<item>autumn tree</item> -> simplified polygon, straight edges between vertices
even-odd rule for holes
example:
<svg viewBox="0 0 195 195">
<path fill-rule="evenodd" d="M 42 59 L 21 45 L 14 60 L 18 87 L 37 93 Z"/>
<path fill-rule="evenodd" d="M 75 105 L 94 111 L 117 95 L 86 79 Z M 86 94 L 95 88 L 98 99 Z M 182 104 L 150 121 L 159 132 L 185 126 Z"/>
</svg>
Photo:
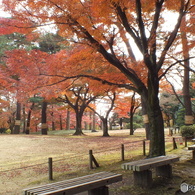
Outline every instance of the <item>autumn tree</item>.
<svg viewBox="0 0 195 195">
<path fill-rule="evenodd" d="M 89 105 L 88 107 L 97 115 L 98 115 L 101 120 L 103 129 L 103 136 L 109 136 L 108 129 L 109 131 L 108 126 L 108 121 L 109 123 L 108 119 L 110 114 L 114 107 L 114 105 L 116 98 L 116 92 L 114 92 L 107 90 L 109 91 L 104 92 L 102 97 L 100 94 L 99 99 L 103 101 L 103 105 L 101 110 L 101 108 L 100 109 L 99 113 L 98 110 L 95 109 Z M 103 110 L 102 112 L 102 109 L 104 109 Z M 101 102 L 100 103 L 101 105 Z M 105 106 L 106 105 L 108 106 Z"/>
<path fill-rule="evenodd" d="M 3 89 L 1 89 L 0 92 L 1 97 L 0 100 L 0 117 L 1 121 L 0 123 L 0 127 L 5 128 L 7 128 L 11 130 L 12 133 L 13 131 L 13 130 L 15 122 L 16 107 L 15 100 L 15 96 L 11 93 L 10 93 Z"/>
<path fill-rule="evenodd" d="M 82 121 L 83 115 L 89 104 L 90 104 L 98 97 L 98 93 L 97 95 L 94 95 L 93 91 L 90 90 L 90 86 L 87 82 L 86 84 L 84 83 L 78 82 L 80 83 L 75 83 L 68 89 L 67 89 L 65 94 L 60 95 L 57 99 L 58 101 L 66 103 L 75 111 L 76 117 L 76 130 L 74 134 L 75 135 L 81 135 L 83 134 L 82 129 Z"/>
<path fill-rule="evenodd" d="M 55 24 L 59 31 L 58 32 L 61 36 L 65 37 L 71 41 L 82 44 L 86 44 L 86 48 L 91 48 L 91 53 L 98 53 L 111 65 L 119 70 L 128 79 L 132 89 L 141 95 L 147 108 L 150 130 L 150 156 L 157 156 L 165 154 L 164 132 L 163 120 L 158 98 L 159 88 L 159 83 L 162 77 L 166 74 L 166 69 L 163 73 L 162 69 L 168 53 L 177 35 L 183 16 L 189 12 L 193 4 L 190 0 L 184 1 L 178 0 L 174 1 L 156 0 L 145 1 L 137 0 L 108 0 L 94 1 L 96 0 L 84 1 L 76 0 L 70 1 L 66 0 L 62 1 L 52 0 L 35 1 L 27 0 L 22 1 L 14 0 L 4 0 L 5 9 L 15 17 L 29 24 L 30 19 L 34 22 L 34 26 L 47 25 Z M 163 16 L 169 9 L 173 9 L 178 16 L 173 25 L 174 29 L 168 29 L 162 32 Z M 161 37 L 166 37 L 166 39 L 161 39 Z M 133 45 L 131 40 L 135 41 Z M 140 54 L 141 58 L 136 54 Z"/>
<path fill-rule="evenodd" d="M 134 134 L 133 117 L 136 111 L 140 106 L 140 101 L 137 97 L 136 99 L 136 93 L 134 92 L 130 95 L 131 94 L 126 94 L 120 95 L 120 98 L 117 98 L 117 99 L 114 110 L 118 114 L 120 118 L 129 118 L 130 128 L 130 135 L 132 135 Z"/>
</svg>

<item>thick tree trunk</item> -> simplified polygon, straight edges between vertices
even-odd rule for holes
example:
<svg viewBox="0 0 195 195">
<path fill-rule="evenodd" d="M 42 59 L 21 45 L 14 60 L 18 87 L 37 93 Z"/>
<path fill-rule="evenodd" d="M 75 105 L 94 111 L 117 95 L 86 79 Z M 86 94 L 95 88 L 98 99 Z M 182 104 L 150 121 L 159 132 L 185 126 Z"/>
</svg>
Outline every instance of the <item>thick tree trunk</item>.
<svg viewBox="0 0 195 195">
<path fill-rule="evenodd" d="M 155 73 L 150 74 L 149 72 L 148 89 L 148 101 L 147 107 L 149 120 L 150 136 L 150 147 L 149 156 L 151 157 L 165 155 L 165 149 L 164 130 L 164 124 L 161 109 L 159 104 L 159 100 L 158 96 L 159 86 L 158 75 L 155 76 Z"/>
<path fill-rule="evenodd" d="M 35 103 L 33 102 L 28 112 L 27 120 L 26 129 L 25 131 L 27 135 L 28 134 L 30 133 L 30 129 L 31 115 L 32 111 L 34 107 Z"/>
<path fill-rule="evenodd" d="M 20 129 L 21 117 L 21 103 L 17 102 L 16 113 L 16 117 L 15 124 L 13 130 L 13 134 L 19 134 L 20 133 Z"/>
<path fill-rule="evenodd" d="M 76 130 L 74 134 L 75 135 L 83 135 L 82 128 L 82 119 L 83 113 L 78 111 L 76 111 Z"/>
<path fill-rule="evenodd" d="M 108 122 L 107 118 L 101 117 L 103 129 L 103 137 L 108 137 L 109 136 L 108 129 Z"/>
<path fill-rule="evenodd" d="M 43 101 L 42 106 L 42 115 L 41 124 L 42 122 L 41 133 L 43 135 L 47 135 L 48 128 L 47 123 L 47 112 L 46 114 L 47 106 L 47 102 Z"/>
<path fill-rule="evenodd" d="M 142 112 L 143 119 L 145 131 L 146 133 L 146 139 L 149 140 L 150 138 L 150 134 L 149 123 L 147 109 L 147 103 L 145 99 L 141 97 Z"/>
</svg>

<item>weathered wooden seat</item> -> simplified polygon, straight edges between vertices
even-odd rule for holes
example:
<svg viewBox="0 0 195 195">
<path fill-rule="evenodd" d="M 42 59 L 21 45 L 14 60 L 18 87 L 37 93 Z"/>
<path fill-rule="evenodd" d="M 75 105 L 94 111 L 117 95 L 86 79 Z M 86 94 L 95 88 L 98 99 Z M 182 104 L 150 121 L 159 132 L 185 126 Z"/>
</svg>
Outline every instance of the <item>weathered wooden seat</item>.
<svg viewBox="0 0 195 195">
<path fill-rule="evenodd" d="M 133 170 L 134 178 L 134 184 L 139 186 L 148 188 L 152 186 L 152 173 L 150 169 L 155 168 L 156 168 L 156 174 L 157 176 L 168 177 L 172 177 L 172 166 L 169 164 L 179 161 L 179 157 L 173 156 L 160 156 L 158 157 L 151 158 L 135 161 L 131 162 L 122 164 L 122 168 L 126 170 Z"/>
<path fill-rule="evenodd" d="M 84 176 L 58 182 L 48 184 L 32 188 L 26 189 L 24 191 L 24 195 L 49 195 L 47 194 L 57 195 L 74 194 L 79 193 L 84 191 L 88 191 L 88 194 L 93 195 L 97 195 L 99 194 L 104 195 L 108 195 L 109 193 L 107 185 L 117 182 L 122 180 L 122 175 L 109 172 L 101 172 L 97 173 Z"/>
<path fill-rule="evenodd" d="M 192 159 L 195 160 L 195 145 L 190 145 L 192 146 L 188 146 L 188 150 L 192 150 Z"/>
</svg>

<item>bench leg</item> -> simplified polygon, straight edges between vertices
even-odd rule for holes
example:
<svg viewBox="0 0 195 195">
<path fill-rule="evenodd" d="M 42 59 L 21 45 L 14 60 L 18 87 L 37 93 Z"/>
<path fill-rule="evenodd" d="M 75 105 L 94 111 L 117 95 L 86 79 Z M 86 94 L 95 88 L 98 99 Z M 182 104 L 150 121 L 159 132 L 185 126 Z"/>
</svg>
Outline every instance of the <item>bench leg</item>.
<svg viewBox="0 0 195 195">
<path fill-rule="evenodd" d="M 88 191 L 88 195 L 109 195 L 109 190 L 107 186 L 101 186 L 103 187 L 93 189 Z"/>
<path fill-rule="evenodd" d="M 133 172 L 134 178 L 134 184 L 140 186 L 140 187 L 149 188 L 152 186 L 152 171 L 148 170 L 144 170 L 146 171 L 135 171 Z"/>
<path fill-rule="evenodd" d="M 170 178 L 172 177 L 172 166 L 168 164 L 169 165 L 166 165 L 160 166 L 156 168 L 156 176 L 158 176 Z"/>
</svg>

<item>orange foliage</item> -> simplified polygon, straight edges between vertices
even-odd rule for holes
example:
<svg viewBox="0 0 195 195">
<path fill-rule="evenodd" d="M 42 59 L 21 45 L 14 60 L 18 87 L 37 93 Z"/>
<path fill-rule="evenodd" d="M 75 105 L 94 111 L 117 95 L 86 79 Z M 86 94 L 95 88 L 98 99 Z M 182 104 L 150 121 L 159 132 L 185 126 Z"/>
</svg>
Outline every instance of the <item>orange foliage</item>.
<svg viewBox="0 0 195 195">
<path fill-rule="evenodd" d="M 124 95 L 119 95 L 119 96 L 116 101 L 115 103 L 115 107 L 114 110 L 117 114 L 118 113 L 119 118 L 125 117 L 129 118 L 130 117 L 129 115 L 131 107 L 133 107 L 136 111 L 136 109 L 140 104 L 140 99 L 138 98 L 134 99 L 134 98 L 132 99 L 131 95 L 127 95 L 128 94 Z"/>
<path fill-rule="evenodd" d="M 82 45 L 70 51 L 63 51 L 51 57 L 56 59 L 51 61 L 55 66 L 49 65 L 49 71 L 58 74 L 60 69 L 63 76 L 73 74 L 90 74 L 92 71 L 94 76 L 99 76 L 103 79 L 108 79 L 120 83 L 130 83 L 139 90 L 141 84 L 147 87 L 148 69 L 154 69 L 148 63 L 155 63 L 160 59 L 164 61 L 166 50 L 163 54 L 163 45 L 161 39 L 158 40 L 156 29 L 161 35 L 161 23 L 164 21 L 157 17 L 155 19 L 152 13 L 160 6 L 162 11 L 171 10 L 178 12 L 181 7 L 181 1 L 167 1 L 145 0 L 141 1 L 127 0 L 92 0 L 88 1 L 72 0 L 54 0 L 32 1 L 4 0 L 5 11 L 10 11 L 13 16 L 23 23 L 15 25 L 23 28 L 25 23 L 26 30 L 29 30 L 30 23 L 32 27 L 46 25 L 55 23 L 58 29 L 58 33 L 73 42 L 82 43 Z M 127 33 L 131 36 L 136 44 L 140 53 L 142 60 L 135 59 L 129 49 L 131 47 L 132 52 L 137 55 L 133 50 L 133 45 L 128 46 L 128 42 Z M 149 28 L 147 37 L 147 43 L 143 43 L 144 39 L 143 37 L 145 32 L 141 29 L 141 20 L 144 22 L 146 32 Z M 193 1 L 191 1 L 182 7 L 184 12 L 190 10 Z M 156 62 L 153 61 L 153 52 L 159 52 Z M 171 32 L 166 32 L 166 37 L 171 37 Z M 167 39 L 164 43 L 165 46 L 172 39 Z M 160 71 L 162 64 L 154 70 Z M 139 10 L 141 8 L 142 18 L 140 19 Z M 193 20 L 191 16 L 189 22 Z M 59 77 L 54 78 L 59 80 Z M 155 27 L 155 21 L 157 26 Z M 148 48 L 142 48 L 143 46 Z M 72 72 L 74 66 L 74 72 Z M 152 24 L 154 25 L 152 29 Z M 156 21 L 152 20 L 157 19 Z"/>
<path fill-rule="evenodd" d="M 162 70 L 163 63 L 166 59 L 166 54 L 172 42 L 172 37 L 178 35 L 170 31 L 162 32 L 162 25 L 164 21 L 161 18 L 163 11 L 170 10 L 176 12 L 181 11 L 180 16 L 187 12 L 191 13 L 188 22 L 192 27 L 193 17 L 193 1 L 168 1 L 144 0 L 140 1 L 130 0 L 92 0 L 88 1 L 72 0 L 53 0 L 33 1 L 3 0 L 5 10 L 10 12 L 15 19 L 16 17 L 16 23 L 12 26 L 23 30 L 27 32 L 37 27 L 51 24 L 55 24 L 58 29 L 58 33 L 67 38 L 68 41 L 72 42 L 72 49 L 50 55 L 37 51 L 15 53 L 15 57 L 11 57 L 14 61 L 7 63 L 12 63 L 17 75 L 17 70 L 21 69 L 18 74 L 23 75 L 21 82 L 25 83 L 29 79 L 30 86 L 34 85 L 39 86 L 49 85 L 53 83 L 59 83 L 58 87 L 62 89 L 61 82 L 66 76 L 87 75 L 92 75 L 111 82 L 131 85 L 139 93 L 143 93 L 139 90 L 147 90 L 148 78 L 149 73 L 153 76 L 160 76 L 164 73 L 168 66 L 164 66 L 165 70 Z M 154 13 L 159 7 L 161 12 L 158 19 L 158 12 L 154 18 Z M 135 47 L 130 40 L 130 37 L 135 41 Z M 76 48 L 74 43 L 81 43 Z M 23 56 L 21 59 L 19 59 L 19 55 Z M 64 88 L 70 83 L 68 81 Z M 166 34 L 166 39 L 162 39 Z M 50 77 L 44 76 L 42 75 L 50 75 Z M 16 61 L 17 67 L 13 62 Z M 140 54 L 141 58 L 137 58 Z M 27 68 L 21 66 L 29 66 Z M 41 77 L 37 78 L 41 73 Z"/>
<path fill-rule="evenodd" d="M 4 18 L 0 18 L 0 25 L 1 23 L 0 30 L 0 35 L 10 34 L 15 32 L 22 33 L 22 34 L 25 33 L 30 33 L 33 29 L 32 24 L 29 24 L 27 23 L 23 20 L 14 19 Z M 31 28 L 28 28 L 29 27 Z"/>
</svg>

